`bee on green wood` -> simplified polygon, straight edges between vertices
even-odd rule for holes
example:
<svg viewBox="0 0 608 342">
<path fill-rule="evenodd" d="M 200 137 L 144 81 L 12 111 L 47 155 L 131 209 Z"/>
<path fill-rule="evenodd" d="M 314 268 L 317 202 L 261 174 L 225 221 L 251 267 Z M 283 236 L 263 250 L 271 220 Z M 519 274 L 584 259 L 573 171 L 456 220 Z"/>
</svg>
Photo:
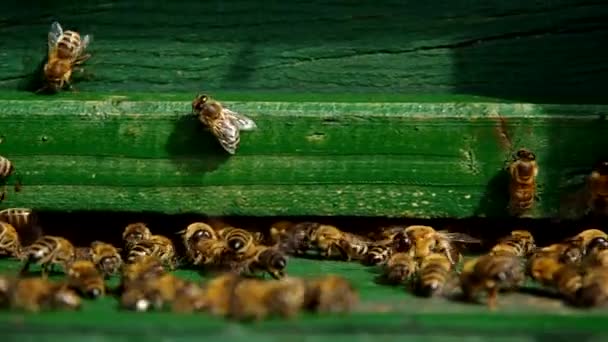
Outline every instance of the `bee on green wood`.
<svg viewBox="0 0 608 342">
<path fill-rule="evenodd" d="M 235 154 L 240 142 L 240 131 L 252 131 L 257 128 L 256 123 L 250 118 L 226 108 L 219 102 L 212 99 L 207 95 L 200 94 L 192 101 L 192 108 L 193 112 L 199 119 L 212 133 L 217 139 L 221 146 L 230 154 Z"/>
</svg>

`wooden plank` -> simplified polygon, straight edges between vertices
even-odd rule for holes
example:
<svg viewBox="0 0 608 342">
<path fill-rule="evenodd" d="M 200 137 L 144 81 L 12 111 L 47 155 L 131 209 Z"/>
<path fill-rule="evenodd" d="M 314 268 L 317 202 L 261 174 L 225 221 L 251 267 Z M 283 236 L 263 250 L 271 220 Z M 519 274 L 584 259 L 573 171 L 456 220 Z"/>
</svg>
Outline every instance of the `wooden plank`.
<svg viewBox="0 0 608 342">
<path fill-rule="evenodd" d="M 259 127 L 256 131 L 243 133 L 241 147 L 235 156 L 229 158 L 191 114 L 187 95 L 166 95 L 167 100 L 158 100 L 155 95 L 129 97 L 69 95 L 47 100 L 32 96 L 21 97 L 4 94 L 0 99 L 0 154 L 9 157 L 17 167 L 25 187 L 21 193 L 10 192 L 3 206 L 30 206 L 47 210 L 106 210 L 188 212 L 212 215 L 341 215 L 431 217 L 505 216 L 507 178 L 502 170 L 512 152 L 521 146 L 536 151 L 541 171 L 538 178 L 540 201 L 531 216 L 550 217 L 557 215 L 563 198 L 606 150 L 606 139 L 608 105 L 547 105 L 444 100 L 417 102 L 286 102 L 277 97 L 263 101 L 227 101 L 226 105 L 255 119 Z"/>
<path fill-rule="evenodd" d="M 549 97 L 554 101 L 605 102 L 603 86 L 608 76 L 608 49 L 604 49 L 608 36 L 608 3 L 601 0 L 561 0 L 546 2 L 515 1 L 411 2 L 388 0 L 360 3 L 337 1 L 311 1 L 291 3 L 243 0 L 206 2 L 191 0 L 176 2 L 152 0 L 143 5 L 139 1 L 127 0 L 112 4 L 99 0 L 91 0 L 77 4 L 56 2 L 51 5 L 36 0 L 31 7 L 7 3 L 0 16 L 0 49 L 0 88 L 7 90 L 32 86 L 32 78 L 44 56 L 46 35 L 52 20 L 57 19 L 65 26 L 95 36 L 90 48 L 93 58 L 86 63 L 87 74 L 77 86 L 83 91 L 120 92 L 189 92 L 201 89 L 245 91 L 391 93 L 466 93 L 506 98 L 524 102 Z"/>
</svg>

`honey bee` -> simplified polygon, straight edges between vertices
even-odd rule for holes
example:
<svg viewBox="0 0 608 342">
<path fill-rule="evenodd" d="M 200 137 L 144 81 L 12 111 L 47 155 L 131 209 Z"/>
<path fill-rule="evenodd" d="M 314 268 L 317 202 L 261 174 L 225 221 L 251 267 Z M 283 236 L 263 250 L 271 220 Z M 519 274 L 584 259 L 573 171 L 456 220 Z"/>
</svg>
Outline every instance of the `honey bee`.
<svg viewBox="0 0 608 342">
<path fill-rule="evenodd" d="M 220 144 L 229 154 L 234 154 L 239 146 L 240 142 L 240 131 L 252 131 L 258 127 L 253 120 L 243 115 L 223 107 L 221 103 L 209 98 L 209 96 L 203 94 L 199 94 L 192 103 L 192 108 L 193 112 L 205 126 L 209 128 Z"/>
<path fill-rule="evenodd" d="M 332 313 L 343 312 L 350 312 L 359 302 L 359 295 L 357 290 L 345 279 L 336 275 L 327 275 L 322 277 L 314 279 L 310 279 L 306 281 L 306 293 L 305 308 L 312 311 L 319 312 L 328 312 Z"/>
<path fill-rule="evenodd" d="M 377 244 L 372 244 L 369 248 L 363 262 L 364 265 L 372 266 L 385 264 L 390 258 L 392 254 L 392 250 L 391 246 L 387 245 Z"/>
<path fill-rule="evenodd" d="M 179 290 L 181 288 L 185 285 L 185 281 L 171 274 L 167 273 L 158 277 L 147 280 L 143 282 L 139 285 L 144 298 L 149 301 L 156 310 L 161 310 L 174 301 Z"/>
<path fill-rule="evenodd" d="M 11 224 L 4 222 L 0 221 L 0 256 L 5 255 L 18 258 L 21 254 L 21 246 L 20 242 L 19 237 L 15 228 Z"/>
<path fill-rule="evenodd" d="M 91 260 L 102 274 L 105 277 L 118 273 L 122 265 L 122 259 L 120 254 L 120 250 L 110 244 L 99 241 L 93 241 L 91 244 Z"/>
<path fill-rule="evenodd" d="M 128 264 L 123 264 L 121 282 L 120 288 L 124 290 L 131 287 L 131 284 L 159 277 L 167 272 L 166 271 L 159 259 L 153 256 L 146 255 L 139 258 L 136 262 Z"/>
<path fill-rule="evenodd" d="M 129 263 L 133 263 L 139 258 L 145 255 L 149 255 L 157 257 L 165 266 L 171 269 L 175 268 L 176 264 L 176 256 L 175 249 L 171 240 L 165 236 L 159 235 L 152 235 L 149 239 L 137 242 L 128 250 L 127 260 Z"/>
<path fill-rule="evenodd" d="M 193 264 L 196 265 L 213 268 L 220 267 L 225 263 L 225 258 L 229 253 L 229 249 L 225 240 L 221 239 L 202 239 L 197 242 L 194 248 L 195 250 Z"/>
<path fill-rule="evenodd" d="M 81 306 L 81 298 L 64 284 L 52 282 L 45 278 L 36 277 L 34 278 L 22 278 L 14 280 L 10 285 L 8 291 L 8 298 L 12 309 L 23 310 L 29 312 L 38 312 L 48 309 L 79 309 Z"/>
<path fill-rule="evenodd" d="M 532 208 L 537 197 L 536 190 L 536 179 L 538 174 L 539 168 L 536 161 L 536 157 L 534 153 L 526 149 L 520 149 L 514 154 L 513 159 L 508 168 L 511 179 L 509 185 L 509 195 L 510 193 L 509 209 L 512 215 L 519 216 Z"/>
<path fill-rule="evenodd" d="M 602 237 L 597 237 L 590 241 L 586 249 L 585 264 L 593 266 L 604 266 L 608 267 L 608 240 Z"/>
<path fill-rule="evenodd" d="M 291 225 L 285 222 L 276 223 L 271 227 L 270 234 L 272 243 L 281 250 L 289 254 L 298 255 L 304 255 L 311 247 L 311 239 L 317 229 L 321 226 L 319 223 L 311 222 L 303 222 Z"/>
<path fill-rule="evenodd" d="M 122 238 L 124 242 L 127 249 L 129 249 L 137 243 L 145 240 L 149 240 L 152 235 L 149 229 L 146 224 L 139 222 L 138 223 L 134 223 L 127 225 L 124 231 L 123 230 Z"/>
<path fill-rule="evenodd" d="M 535 280 L 541 284 L 547 286 L 556 286 L 555 276 L 565 265 L 569 264 L 564 254 L 568 246 L 564 244 L 555 244 L 540 249 L 530 256 L 527 266 L 527 273 Z"/>
<path fill-rule="evenodd" d="M 442 253 L 433 253 L 422 260 L 419 271 L 419 283 L 418 285 L 420 293 L 425 296 L 432 296 L 444 293 L 446 286 L 452 275 L 452 264 L 446 254 Z"/>
<path fill-rule="evenodd" d="M 243 229 L 231 227 L 227 227 L 220 230 L 218 233 L 219 238 L 223 239 L 232 252 L 236 255 L 239 255 L 252 252 L 255 247 L 256 241 L 256 236 L 253 234 Z"/>
<path fill-rule="evenodd" d="M 193 282 L 186 281 L 177 291 L 174 299 L 171 303 L 171 311 L 175 313 L 189 313 L 201 311 L 205 308 L 206 302 L 206 293 L 202 287 Z"/>
<path fill-rule="evenodd" d="M 93 262 L 86 260 L 77 260 L 72 262 L 68 268 L 67 275 L 68 276 L 67 281 L 69 287 L 90 298 L 96 298 L 105 295 L 105 285 L 103 275 L 98 270 Z"/>
<path fill-rule="evenodd" d="M 30 208 L 8 208 L 6 209 L 0 210 L 0 220 L 10 224 L 16 229 L 19 235 L 21 244 L 22 246 L 26 246 L 39 239 L 42 235 L 42 231 L 38 223 L 37 215 Z"/>
<path fill-rule="evenodd" d="M 217 240 L 218 237 L 214 229 L 209 225 L 205 223 L 200 222 L 196 222 L 187 226 L 187 228 L 177 233 L 182 236 L 182 239 L 188 258 L 191 262 L 195 262 L 198 258 L 198 252 L 196 246 L 199 241 L 204 239 L 208 239 Z"/>
<path fill-rule="evenodd" d="M 604 305 L 608 300 L 608 268 L 604 267 L 589 267 L 586 271 L 581 281 L 581 286 L 577 293 L 576 302 L 578 305 L 587 307 Z"/>
<path fill-rule="evenodd" d="M 415 259 L 408 253 L 404 253 L 402 252 L 393 254 L 387 262 L 384 267 L 384 277 L 389 283 L 394 284 L 401 284 L 406 282 L 410 280 L 416 273 L 418 269 L 418 265 Z"/>
<path fill-rule="evenodd" d="M 557 270 L 554 275 L 554 283 L 553 285 L 562 296 L 569 302 L 573 304 L 577 304 L 578 299 L 582 285 L 583 277 L 578 265 L 567 264 Z"/>
<path fill-rule="evenodd" d="M 597 238 L 601 238 L 608 241 L 608 234 L 600 230 L 596 229 L 587 229 L 570 238 L 565 241 L 568 244 L 573 248 L 580 249 L 580 252 L 584 255 L 587 251 L 587 247 L 590 243 L 592 241 Z"/>
<path fill-rule="evenodd" d="M 71 77 L 74 66 L 82 65 L 86 60 L 90 58 L 90 54 L 84 54 L 85 50 L 89 44 L 91 39 L 90 35 L 85 35 L 82 39 L 78 32 L 68 30 L 64 31 L 58 22 L 53 22 L 50 30 L 48 34 L 48 59 L 44 67 L 44 86 L 38 92 L 45 90 L 49 90 L 53 92 L 57 92 L 63 89 L 66 85 L 71 88 Z"/>
<path fill-rule="evenodd" d="M 595 164 L 591 173 L 588 178 L 588 186 L 589 200 L 588 207 L 594 214 L 607 215 L 608 213 L 608 161 L 600 161 Z"/>
<path fill-rule="evenodd" d="M 92 249 L 89 247 L 75 247 L 75 255 L 74 260 L 86 260 L 90 261 L 92 258 Z"/>
<path fill-rule="evenodd" d="M 13 277 L 6 276 L 4 275 L 0 275 L 0 308 L 5 308 L 9 306 L 9 291 L 15 280 Z"/>
<path fill-rule="evenodd" d="M 47 275 L 50 267 L 54 265 L 58 265 L 62 267 L 64 271 L 67 269 L 67 265 L 75 259 L 75 249 L 71 242 L 64 238 L 55 236 L 45 235 L 31 245 L 26 247 L 22 253 L 22 257 L 25 261 L 20 272 L 21 274 L 25 274 L 28 270 L 31 263 L 33 262 L 42 266 L 42 274 L 44 278 Z"/>
<path fill-rule="evenodd" d="M 494 255 L 488 254 L 465 262 L 460 277 L 462 290 L 465 297 L 471 300 L 481 291 L 485 291 L 488 295 L 487 300 L 488 307 L 493 310 L 496 306 L 497 296 L 500 290 L 511 290 L 521 285 L 525 279 L 523 268 L 519 257 L 508 255 Z"/>
<path fill-rule="evenodd" d="M 362 260 L 367 253 L 371 241 L 355 234 L 344 232 L 333 226 L 327 225 L 320 225 L 313 233 L 311 237 L 312 244 L 320 251 L 322 256 L 329 258 L 338 256 L 350 261 L 353 259 L 358 260 Z"/>
<path fill-rule="evenodd" d="M 212 315 L 219 316 L 225 316 L 229 314 L 231 304 L 231 300 L 234 288 L 240 282 L 241 277 L 234 273 L 225 273 L 213 278 L 204 285 L 204 289 L 206 296 L 205 304 L 203 305 L 203 309 L 208 310 Z"/>
<path fill-rule="evenodd" d="M 491 250 L 490 254 L 508 254 L 516 256 L 525 257 L 527 256 L 536 248 L 533 236 L 530 232 L 523 230 L 515 230 L 511 232 L 509 236 L 502 238 Z"/>
<path fill-rule="evenodd" d="M 291 318 L 296 316 L 304 305 L 306 291 L 306 287 L 304 281 L 300 279 L 287 277 L 281 280 L 269 281 L 264 281 L 256 279 L 242 279 L 235 284 L 230 302 L 228 316 L 238 320 L 247 320 L 251 319 L 258 321 L 264 318 L 274 315 L 279 315 L 286 318 Z"/>
<path fill-rule="evenodd" d="M 458 250 L 456 250 L 454 243 L 481 243 L 481 241 L 463 233 L 454 233 L 443 231 L 437 231 L 430 226 L 416 225 L 406 227 L 404 233 L 408 236 L 412 243 L 414 256 L 419 260 L 423 259 L 435 252 L 444 253 L 449 259 L 452 264 L 456 264 L 460 260 L 461 256 Z"/>
<path fill-rule="evenodd" d="M 284 270 L 287 265 L 287 257 L 276 248 L 259 245 L 254 247 L 254 253 L 242 260 L 235 262 L 236 266 L 233 267 L 241 274 L 254 274 L 258 272 L 266 272 L 276 279 L 284 278 Z"/>
<path fill-rule="evenodd" d="M 2 192 L 0 192 L 0 202 L 1 202 L 5 199 L 6 195 L 6 187 L 5 182 L 8 177 L 13 173 L 14 169 L 12 162 L 8 159 L 2 156 L 0 156 L 0 183 L 3 187 Z"/>
</svg>

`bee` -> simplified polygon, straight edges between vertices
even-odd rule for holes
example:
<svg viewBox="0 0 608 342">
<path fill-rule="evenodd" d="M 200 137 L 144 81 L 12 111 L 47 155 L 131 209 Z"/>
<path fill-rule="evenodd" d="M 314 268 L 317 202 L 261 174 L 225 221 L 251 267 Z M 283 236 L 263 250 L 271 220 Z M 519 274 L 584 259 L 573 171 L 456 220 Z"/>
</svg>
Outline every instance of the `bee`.
<svg viewBox="0 0 608 342">
<path fill-rule="evenodd" d="M 493 310 L 496 306 L 497 295 L 500 290 L 511 290 L 521 285 L 525 279 L 523 268 L 519 257 L 508 255 L 497 255 L 487 254 L 465 262 L 460 277 L 462 290 L 465 297 L 471 300 L 481 291 L 485 291 L 488 295 L 487 302 L 489 308 Z"/>
<path fill-rule="evenodd" d="M 7 255 L 11 257 L 20 257 L 21 253 L 21 246 L 20 242 L 19 237 L 15 228 L 11 224 L 1 221 L 0 222 L 0 255 Z"/>
<path fill-rule="evenodd" d="M 157 257 L 165 266 L 171 269 L 175 268 L 176 264 L 176 256 L 175 249 L 171 240 L 165 236 L 159 235 L 152 235 L 149 239 L 137 242 L 128 250 L 127 260 L 129 263 L 133 263 L 139 258 L 145 255 L 149 255 Z"/>
<path fill-rule="evenodd" d="M 337 256 L 340 256 L 349 261 L 353 259 L 358 260 L 362 260 L 365 256 L 371 243 L 371 241 L 355 234 L 344 232 L 333 226 L 329 225 L 320 225 L 313 233 L 311 237 L 312 242 L 321 253 L 322 256 L 329 258 Z"/>
<path fill-rule="evenodd" d="M 562 296 L 569 302 L 573 304 L 577 304 L 578 299 L 582 285 L 583 277 L 578 265 L 567 264 L 558 269 L 555 273 L 553 279 L 553 285 Z"/>
<path fill-rule="evenodd" d="M 595 266 L 604 266 L 608 267 L 608 240 L 602 237 L 597 237 L 590 241 L 586 249 L 585 264 Z"/>
<path fill-rule="evenodd" d="M 276 248 L 259 245 L 254 248 L 255 253 L 241 261 L 237 261 L 235 268 L 242 274 L 254 274 L 261 271 L 266 272 L 276 279 L 284 278 L 284 270 L 287 265 L 287 257 Z"/>
<path fill-rule="evenodd" d="M 508 254 L 516 256 L 525 257 L 527 256 L 536 248 L 533 236 L 530 232 L 523 230 L 513 230 L 509 236 L 503 238 L 492 248 L 490 253 L 495 254 Z"/>
<path fill-rule="evenodd" d="M 31 312 L 39 312 L 46 309 L 79 309 L 81 306 L 81 298 L 72 290 L 68 288 L 65 284 L 52 282 L 45 278 L 36 277 L 32 278 L 23 278 L 14 280 L 10 285 L 8 291 L 8 296 L 11 308 Z"/>
<path fill-rule="evenodd" d="M 595 164 L 588 178 L 588 188 L 589 198 L 588 207 L 594 214 L 607 215 L 608 213 L 608 161 L 600 161 Z"/>
<path fill-rule="evenodd" d="M 568 247 L 566 244 L 555 244 L 540 249 L 531 255 L 527 264 L 527 273 L 535 280 L 541 284 L 547 286 L 553 286 L 556 284 L 555 277 L 562 268 L 569 263 L 567 258 L 564 254 Z"/>
<path fill-rule="evenodd" d="M 64 238 L 55 236 L 45 235 L 31 245 L 26 247 L 22 253 L 22 257 L 25 261 L 21 269 L 20 273 L 25 274 L 28 270 L 31 263 L 34 262 L 42 266 L 42 274 L 45 278 L 50 268 L 54 265 L 59 265 L 65 270 L 67 269 L 67 265 L 75 259 L 75 249 L 71 242 Z"/>
<path fill-rule="evenodd" d="M 304 281 L 300 279 L 287 277 L 281 280 L 268 281 L 264 281 L 256 279 L 241 279 L 234 287 L 230 302 L 228 316 L 234 319 L 241 320 L 245 320 L 252 319 L 258 321 L 269 316 L 278 315 L 282 317 L 289 318 L 295 317 L 303 307 L 306 293 L 306 287 Z"/>
<path fill-rule="evenodd" d="M 304 255 L 311 247 L 311 241 L 312 237 L 316 231 L 321 225 L 319 223 L 311 222 L 303 222 L 291 225 L 289 225 L 284 222 L 281 224 L 280 222 L 274 224 L 271 228 L 270 233 L 271 239 L 273 244 L 286 253 L 296 255 Z"/>
<path fill-rule="evenodd" d="M 227 152 L 233 155 L 239 146 L 240 140 L 240 131 L 252 131 L 258 127 L 253 120 L 243 115 L 225 108 L 220 102 L 210 99 L 208 95 L 200 94 L 192 101 L 192 108 L 193 112 L 206 127 L 209 128 L 220 144 Z"/>
<path fill-rule="evenodd" d="M 581 249 L 579 250 L 583 255 L 586 254 L 587 247 L 591 241 L 597 238 L 601 238 L 607 240 L 608 240 L 608 235 L 604 232 L 600 230 L 596 229 L 587 229 L 570 238 L 565 241 L 568 244 L 573 248 Z"/>
<path fill-rule="evenodd" d="M 67 282 L 69 287 L 90 298 L 97 298 L 105 295 L 105 285 L 103 275 L 98 270 L 93 262 L 86 260 L 75 260 L 68 268 L 67 275 L 68 277 Z"/>
<path fill-rule="evenodd" d="M 404 233 L 408 236 L 412 243 L 414 256 L 419 260 L 423 259 L 435 252 L 444 253 L 449 259 L 452 264 L 456 264 L 460 260 L 461 256 L 453 243 L 481 243 L 481 241 L 463 233 L 452 233 L 444 231 L 437 231 L 433 228 L 429 226 L 419 225 L 413 225 L 405 228 Z"/>
<path fill-rule="evenodd" d="M 392 254 L 392 248 L 388 245 L 378 244 L 374 244 L 369 247 L 366 255 L 364 261 L 363 259 L 363 264 L 369 266 L 385 264 L 390 258 Z"/>
<path fill-rule="evenodd" d="M 404 253 L 402 252 L 393 254 L 387 262 L 384 267 L 384 277 L 389 283 L 394 284 L 401 284 L 406 282 L 410 280 L 416 273 L 418 269 L 418 265 L 415 259 L 408 253 Z"/>
<path fill-rule="evenodd" d="M 539 168 L 536 161 L 536 157 L 534 153 L 526 149 L 520 149 L 514 154 L 512 162 L 509 164 L 508 169 L 510 175 L 509 192 L 510 196 L 509 205 L 509 209 L 512 215 L 519 216 L 532 208 L 537 197 L 536 190 L 536 179 L 538 174 Z"/>
<path fill-rule="evenodd" d="M 129 249 L 137 243 L 145 240 L 149 240 L 152 235 L 149 229 L 146 224 L 139 222 L 138 223 L 134 223 L 127 225 L 123 232 L 122 237 L 126 248 Z"/>
<path fill-rule="evenodd" d="M 74 260 L 85 260 L 90 261 L 92 258 L 92 249 L 89 247 L 75 247 L 75 255 Z"/>
<path fill-rule="evenodd" d="M 64 31 L 58 22 L 53 22 L 50 30 L 48 34 L 48 59 L 43 69 L 44 85 L 38 92 L 45 90 L 49 90 L 53 92 L 57 92 L 63 89 L 66 85 L 71 88 L 71 76 L 74 67 L 81 65 L 90 58 L 90 54 L 84 53 L 91 40 L 91 36 L 87 35 L 81 38 L 78 32 L 68 30 Z"/>
<path fill-rule="evenodd" d="M 206 306 L 206 294 L 203 288 L 194 282 L 186 281 L 177 291 L 174 299 L 171 303 L 171 311 L 175 313 L 189 313 L 201 311 Z"/>
<path fill-rule="evenodd" d="M 6 186 L 5 182 L 8 177 L 13 173 L 14 169 L 12 162 L 8 159 L 2 156 L 0 156 L 0 181 L 3 187 L 2 192 L 0 192 L 0 202 L 2 202 L 6 197 Z"/>
<path fill-rule="evenodd" d="M 0 308 L 4 308 L 8 307 L 9 303 L 9 289 L 10 291 L 12 285 L 14 284 L 15 280 L 13 277 L 6 276 L 4 275 L 0 275 Z"/>
<path fill-rule="evenodd" d="M 422 260 L 419 271 L 419 289 L 421 294 L 428 297 L 443 293 L 450 278 L 453 266 L 448 257 L 443 253 L 433 253 Z"/>
<path fill-rule="evenodd" d="M 120 288 L 123 290 L 130 288 L 132 284 L 161 276 L 166 273 L 166 271 L 159 259 L 155 256 L 145 255 L 136 260 L 136 262 L 128 264 L 123 264 L 121 282 Z"/>
<path fill-rule="evenodd" d="M 306 281 L 306 292 L 305 309 L 318 312 L 350 312 L 359 302 L 359 295 L 357 290 L 345 279 L 339 276 L 330 274 L 316 279 L 310 279 Z"/>
<path fill-rule="evenodd" d="M 19 235 L 21 244 L 23 246 L 29 245 L 40 238 L 42 235 L 42 231 L 39 225 L 37 216 L 32 209 L 26 208 L 9 208 L 0 210 L 0 220 L 10 224 L 16 229 Z"/>
<path fill-rule="evenodd" d="M 204 285 L 204 291 L 206 295 L 205 303 L 202 308 L 208 311 L 213 315 L 218 316 L 225 316 L 229 314 L 233 291 L 235 287 L 240 281 L 241 277 L 234 273 L 225 273 L 213 278 Z"/>
<path fill-rule="evenodd" d="M 577 293 L 576 302 L 578 305 L 587 307 L 604 305 L 608 299 L 608 268 L 604 267 L 589 267 L 586 271 L 582 278 L 581 286 Z"/>
<path fill-rule="evenodd" d="M 102 274 L 105 277 L 118 273 L 122 265 L 122 259 L 120 254 L 120 250 L 110 244 L 99 241 L 93 241 L 90 248 L 91 252 L 91 260 Z"/>
<path fill-rule="evenodd" d="M 185 285 L 185 281 L 171 274 L 167 273 L 158 277 L 149 279 L 138 285 L 140 291 L 143 299 L 147 300 L 151 305 L 151 306 L 157 310 L 161 310 L 174 301 L 179 290 L 181 288 Z"/>
<path fill-rule="evenodd" d="M 227 245 L 234 254 L 238 255 L 246 253 L 252 250 L 255 246 L 256 241 L 256 237 L 251 233 L 243 229 L 231 227 L 221 229 L 218 233 L 218 236 L 225 241 Z"/>
<path fill-rule="evenodd" d="M 225 262 L 225 258 L 229 253 L 230 251 L 225 240 L 221 239 L 202 239 L 197 242 L 194 248 L 195 249 L 193 263 L 195 265 L 214 268 L 222 266 Z"/>
<path fill-rule="evenodd" d="M 188 259 L 192 262 L 195 262 L 198 258 L 198 252 L 196 246 L 199 241 L 204 239 L 208 239 L 217 240 L 218 237 L 214 229 L 209 225 L 205 223 L 200 222 L 196 222 L 187 226 L 187 228 L 177 233 L 182 236 L 182 240 L 185 248 Z"/>
</svg>

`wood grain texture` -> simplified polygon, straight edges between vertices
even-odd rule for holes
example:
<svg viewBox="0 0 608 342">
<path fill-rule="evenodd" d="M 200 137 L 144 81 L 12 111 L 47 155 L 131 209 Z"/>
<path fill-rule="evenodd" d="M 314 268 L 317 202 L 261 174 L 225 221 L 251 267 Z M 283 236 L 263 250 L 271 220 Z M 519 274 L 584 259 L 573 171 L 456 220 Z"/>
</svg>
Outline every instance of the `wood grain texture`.
<svg viewBox="0 0 608 342">
<path fill-rule="evenodd" d="M 30 0 L 4 6 L 0 19 L 0 88 L 5 90 L 31 87 L 32 76 L 45 54 L 46 35 L 52 20 L 59 20 L 66 28 L 92 34 L 94 38 L 90 48 L 93 58 L 86 63 L 86 75 L 79 75 L 78 90 L 93 92 L 186 92 L 202 90 L 223 91 L 338 92 L 361 93 L 461 93 L 483 95 L 526 102 L 549 98 L 553 101 L 606 102 L 603 86 L 607 78 L 608 4 L 604 0 L 500 1 L 431 2 L 386 0 L 357 2 L 341 1 L 202 1 L 188 0 L 176 2 L 153 0 L 142 3 L 136 0 L 63 2 L 57 1 Z"/>
<path fill-rule="evenodd" d="M 541 169 L 538 180 L 540 201 L 531 214 L 535 217 L 553 217 L 560 212 L 564 196 L 582 186 L 583 177 L 595 160 L 606 156 L 607 107 L 603 105 L 546 105 L 460 101 L 396 102 L 285 102 L 276 97 L 271 101 L 226 101 L 225 105 L 255 119 L 259 127 L 255 132 L 243 132 L 241 146 L 235 157 L 229 157 L 189 112 L 190 104 L 186 95 L 165 96 L 171 100 L 157 100 L 155 95 L 129 97 L 70 95 L 46 100 L 32 95 L 11 100 L 0 99 L 0 153 L 13 161 L 24 184 L 23 192 L 10 192 L 3 206 L 30 206 L 47 210 L 117 210 L 177 213 L 188 212 L 212 215 L 347 215 L 434 218 L 432 217 L 505 216 L 507 178 L 503 168 L 513 152 L 521 146 L 536 151 Z"/>
</svg>

